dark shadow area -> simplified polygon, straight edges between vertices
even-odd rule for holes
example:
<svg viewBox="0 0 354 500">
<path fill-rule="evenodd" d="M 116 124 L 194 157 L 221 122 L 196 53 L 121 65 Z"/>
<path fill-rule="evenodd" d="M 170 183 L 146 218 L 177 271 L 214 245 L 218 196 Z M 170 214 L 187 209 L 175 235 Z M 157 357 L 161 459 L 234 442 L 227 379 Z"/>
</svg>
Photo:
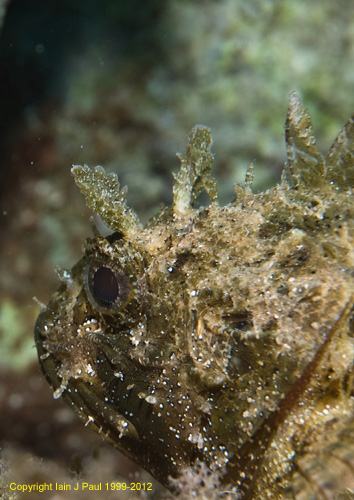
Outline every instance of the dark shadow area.
<svg viewBox="0 0 354 500">
<path fill-rule="evenodd" d="M 9 4 L 0 38 L 0 155 L 1 159 L 0 174 L 0 196 L 12 169 L 10 180 L 19 175 L 12 153 L 20 134 L 24 131 L 27 123 L 43 103 L 49 103 L 53 113 L 59 105 L 65 88 L 65 65 L 73 52 L 78 53 L 96 45 L 118 58 L 135 58 L 143 60 L 145 65 L 164 56 L 158 26 L 160 17 L 164 8 L 164 3 L 154 0 L 142 2 L 135 0 L 128 2 L 118 2 L 90 0 L 83 2 L 72 2 L 68 0 L 55 0 L 49 3 L 44 0 L 14 0 Z"/>
</svg>

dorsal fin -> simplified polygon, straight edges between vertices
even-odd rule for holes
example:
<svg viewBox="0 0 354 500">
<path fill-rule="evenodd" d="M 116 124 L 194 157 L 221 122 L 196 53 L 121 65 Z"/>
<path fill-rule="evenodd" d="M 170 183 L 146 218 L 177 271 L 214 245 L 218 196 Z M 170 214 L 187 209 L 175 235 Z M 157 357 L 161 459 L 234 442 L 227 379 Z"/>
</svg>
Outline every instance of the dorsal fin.
<svg viewBox="0 0 354 500">
<path fill-rule="evenodd" d="M 339 132 L 331 147 L 326 159 L 326 166 L 327 168 L 326 179 L 336 186 L 341 188 L 354 186 L 354 114 Z"/>
<path fill-rule="evenodd" d="M 173 187 L 173 206 L 174 212 L 184 213 L 192 207 L 197 197 L 204 188 L 212 201 L 216 201 L 217 197 L 216 183 L 211 174 L 211 167 L 214 156 L 211 152 L 212 139 L 210 129 L 202 125 L 198 125 L 193 128 L 189 134 L 187 151 L 185 155 L 177 154 L 181 161 L 181 167 L 179 172 L 174 176 L 175 180 Z"/>
<path fill-rule="evenodd" d="M 325 174 L 325 167 L 323 158 L 317 149 L 310 115 L 303 105 L 297 93 L 293 92 L 290 96 L 285 132 L 286 134 L 286 143 L 288 160 L 286 166 L 290 174 L 290 176 L 295 186 L 313 187 L 317 186 L 323 182 Z"/>
</svg>

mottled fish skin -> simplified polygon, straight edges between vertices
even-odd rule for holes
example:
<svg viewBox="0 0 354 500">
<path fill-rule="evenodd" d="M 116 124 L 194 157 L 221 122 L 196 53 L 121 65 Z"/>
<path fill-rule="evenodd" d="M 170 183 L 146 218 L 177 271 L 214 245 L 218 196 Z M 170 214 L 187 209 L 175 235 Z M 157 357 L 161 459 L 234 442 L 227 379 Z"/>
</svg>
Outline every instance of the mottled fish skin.
<svg viewBox="0 0 354 500">
<path fill-rule="evenodd" d="M 281 183 L 266 192 L 253 195 L 251 188 L 253 173 L 249 168 L 245 186 L 235 186 L 236 200 L 224 207 L 217 204 L 216 184 L 211 175 L 211 137 L 209 129 L 199 125 L 191 131 L 186 155 L 180 155 L 181 169 L 175 177 L 173 202 L 144 228 L 125 202 L 126 189 L 121 189 L 116 176 L 100 168 L 73 167 L 74 177 L 90 206 L 115 233 L 107 237 L 97 236 L 86 241 L 84 255 L 70 272 L 62 273 L 60 286 L 36 322 L 35 337 L 41 366 L 56 397 L 62 397 L 86 422 L 165 485 L 198 462 L 204 462 L 220 478 L 221 488 L 236 491 L 241 499 L 292 498 L 298 492 L 343 487 L 353 454 L 354 266 L 354 210 L 352 190 L 354 185 L 354 141 L 353 118 L 340 132 L 326 160 L 316 149 L 310 116 L 294 92 L 290 98 L 286 127 L 287 161 Z M 211 205 L 198 209 L 192 206 L 203 189 L 210 195 Z M 323 473 L 318 471 L 310 482 L 314 462 L 323 463 Z M 332 467 L 329 457 L 335 447 L 337 459 Z"/>
</svg>

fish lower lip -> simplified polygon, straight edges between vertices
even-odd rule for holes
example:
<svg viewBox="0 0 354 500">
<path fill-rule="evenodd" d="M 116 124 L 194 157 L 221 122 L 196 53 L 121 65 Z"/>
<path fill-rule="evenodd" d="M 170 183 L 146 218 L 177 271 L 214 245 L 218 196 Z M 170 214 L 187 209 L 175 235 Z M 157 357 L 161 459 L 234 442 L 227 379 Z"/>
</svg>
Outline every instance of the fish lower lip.
<svg viewBox="0 0 354 500">
<path fill-rule="evenodd" d="M 116 437 L 119 440 L 139 441 L 139 436 L 135 426 L 115 409 L 110 403 L 102 402 L 100 395 L 96 393 L 94 387 L 90 386 L 86 383 L 80 380 L 71 379 L 67 384 L 63 392 L 62 396 L 66 403 L 74 407 L 75 411 L 86 421 L 86 425 L 91 424 L 109 437 L 114 436 L 114 440 L 117 445 Z"/>
</svg>

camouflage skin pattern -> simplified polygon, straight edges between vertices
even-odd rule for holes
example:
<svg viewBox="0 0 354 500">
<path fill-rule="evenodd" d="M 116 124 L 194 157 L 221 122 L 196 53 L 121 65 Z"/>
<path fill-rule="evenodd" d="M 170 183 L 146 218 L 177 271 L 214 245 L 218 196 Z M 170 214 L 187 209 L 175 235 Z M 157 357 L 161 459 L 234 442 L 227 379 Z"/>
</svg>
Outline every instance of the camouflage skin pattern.
<svg viewBox="0 0 354 500">
<path fill-rule="evenodd" d="M 310 117 L 295 92 L 290 98 L 286 127 L 287 161 L 280 185 L 260 194 L 252 194 L 252 166 L 247 171 L 245 186 L 235 186 L 236 200 L 224 207 L 217 204 L 216 186 L 210 172 L 212 160 L 210 130 L 199 125 L 191 131 L 186 155 L 180 155 L 181 169 L 174 179 L 172 207 L 166 208 L 144 228 L 125 202 L 126 189 L 121 189 L 116 176 L 100 168 L 74 167 L 72 172 L 89 205 L 114 232 L 108 237 L 97 235 L 85 243 L 84 255 L 71 271 L 61 272 L 61 285 L 37 320 L 35 335 L 40 363 L 56 398 L 62 397 L 89 425 L 167 486 L 187 469 L 202 461 L 219 479 L 221 489 L 237 492 L 235 498 L 323 498 L 327 490 L 345 486 L 345 477 L 353 477 L 352 463 L 354 436 L 353 416 L 354 304 L 354 210 L 352 190 L 354 185 L 354 122 L 351 118 L 337 137 L 325 160 L 316 149 Z M 197 197 L 204 189 L 211 198 L 211 205 L 198 209 L 192 208 Z"/>
</svg>

